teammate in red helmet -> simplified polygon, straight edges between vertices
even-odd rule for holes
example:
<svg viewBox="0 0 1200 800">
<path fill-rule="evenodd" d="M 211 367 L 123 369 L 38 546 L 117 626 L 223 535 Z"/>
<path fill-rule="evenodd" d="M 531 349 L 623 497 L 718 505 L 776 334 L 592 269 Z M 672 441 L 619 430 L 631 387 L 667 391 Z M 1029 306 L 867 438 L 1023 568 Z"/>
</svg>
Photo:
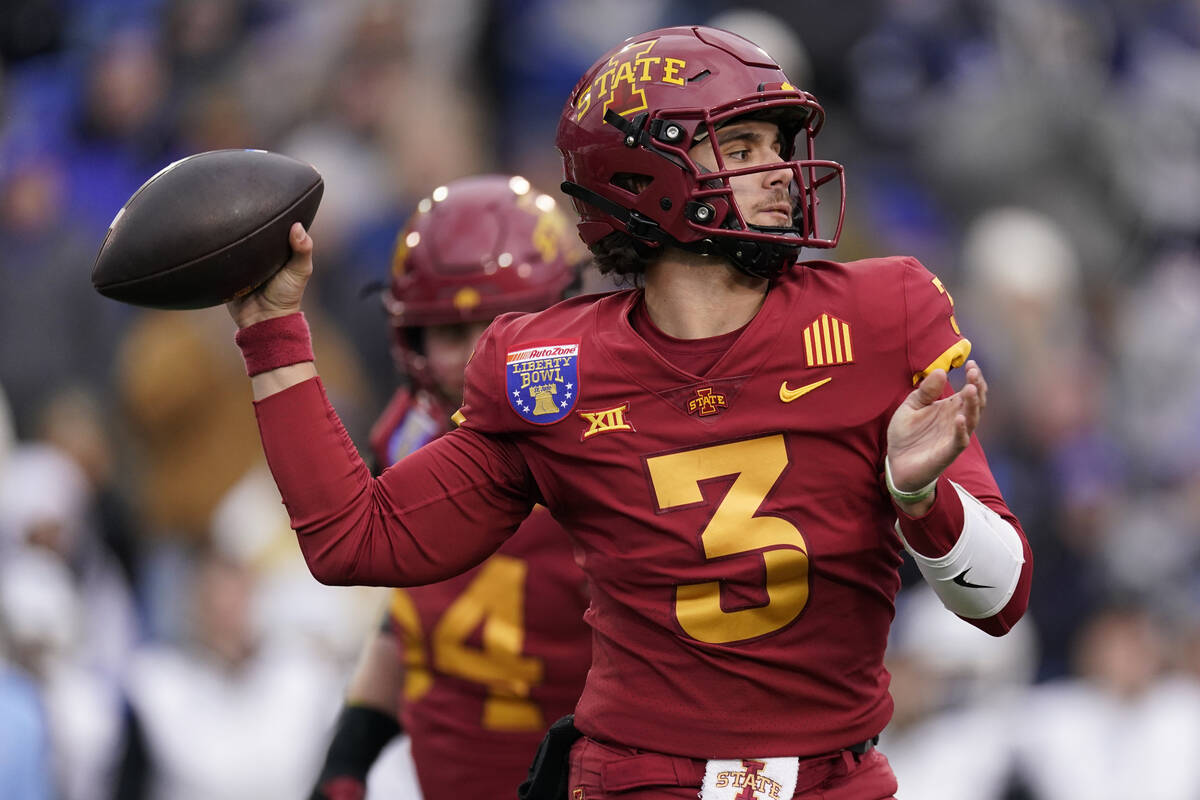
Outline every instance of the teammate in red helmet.
<svg viewBox="0 0 1200 800">
<path fill-rule="evenodd" d="M 534 503 L 544 503 L 580 549 L 589 584 L 594 657 L 571 728 L 556 725 L 545 741 L 525 797 L 861 800 L 892 798 L 898 786 L 886 759 L 873 745 L 893 712 L 883 657 L 906 550 L 949 611 L 995 636 L 1007 632 L 1026 611 L 1032 559 L 1019 523 L 1004 503 L 974 433 L 986 405 L 987 385 L 961 332 L 947 287 L 912 257 L 883 257 L 850 263 L 798 259 L 800 248 L 835 246 L 840 231 L 842 167 L 814 156 L 824 112 L 758 46 L 733 34 L 705 27 L 679 27 L 636 35 L 600 58 L 567 99 L 558 133 L 568 192 L 581 214 L 580 231 L 603 272 L 631 277 L 636 289 L 564 301 L 540 313 L 501 315 L 481 338 L 467 367 L 460 427 L 372 479 L 343 434 L 317 380 L 298 308 L 314 244 L 300 227 L 292 231 L 293 260 L 264 290 L 231 306 L 252 380 L 264 444 L 309 565 L 322 580 L 339 583 L 423 583 L 461 571 L 500 547 Z M 962 367 L 964 388 L 950 387 L 947 371 Z"/>
<path fill-rule="evenodd" d="M 312 800 L 351 800 L 364 797 L 367 775 L 382 748 L 402 730 L 410 736 L 413 761 L 425 800 L 513 796 L 548 725 L 575 707 L 590 660 L 590 635 L 582 617 L 587 604 L 583 575 L 574 559 L 569 538 L 540 505 L 491 558 L 455 578 L 426 586 L 393 590 L 382 628 L 366 642 Z M 371 432 L 371 449 L 380 468 L 391 464 L 445 433 L 462 395 L 463 369 L 477 338 L 499 311 L 537 311 L 561 299 L 577 280 L 577 268 L 586 253 L 552 198 L 533 189 L 523 177 L 491 175 L 461 179 L 441 188 L 421 203 L 397 238 L 390 285 L 383 298 L 393 334 L 396 364 L 408 384 L 399 388 Z"/>
<path fill-rule="evenodd" d="M 391 326 L 394 360 L 409 384 L 398 389 L 371 433 L 371 448 L 382 469 L 444 432 L 462 397 L 464 367 L 476 340 L 499 312 L 538 311 L 560 300 L 579 279 L 579 267 L 589 255 L 570 232 L 568 220 L 552 197 L 536 190 L 521 176 L 488 175 L 457 180 L 425 197 L 396 239 L 389 286 L 383 297 Z"/>
</svg>

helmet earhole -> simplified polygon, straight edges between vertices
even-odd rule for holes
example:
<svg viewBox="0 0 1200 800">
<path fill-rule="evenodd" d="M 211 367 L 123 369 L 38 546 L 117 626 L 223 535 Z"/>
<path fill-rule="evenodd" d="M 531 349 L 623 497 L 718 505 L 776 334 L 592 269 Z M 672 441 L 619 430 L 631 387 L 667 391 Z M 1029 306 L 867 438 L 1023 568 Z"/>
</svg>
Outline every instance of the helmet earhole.
<svg viewBox="0 0 1200 800">
<path fill-rule="evenodd" d="M 670 198 L 664 197 L 660 199 L 659 204 L 662 210 L 670 210 L 673 204 Z"/>
</svg>

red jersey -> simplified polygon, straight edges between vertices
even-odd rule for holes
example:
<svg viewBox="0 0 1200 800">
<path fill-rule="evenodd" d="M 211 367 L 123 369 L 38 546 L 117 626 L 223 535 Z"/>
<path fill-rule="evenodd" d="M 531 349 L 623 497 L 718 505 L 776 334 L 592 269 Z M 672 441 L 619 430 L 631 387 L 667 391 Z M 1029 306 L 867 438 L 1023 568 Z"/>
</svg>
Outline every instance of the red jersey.
<svg viewBox="0 0 1200 800">
<path fill-rule="evenodd" d="M 392 591 L 388 623 L 397 640 L 405 673 L 400 719 L 412 742 L 412 754 L 425 800 L 451 800 L 514 796 L 550 723 L 575 709 L 590 661 L 590 632 L 582 617 L 587 606 L 585 579 L 575 560 L 570 540 L 545 509 L 538 507 L 490 559 L 460 576 L 425 586 Z M 426 394 L 398 390 L 370 434 L 372 449 L 379 464 L 391 464 L 443 434 L 448 419 Z"/>
<path fill-rule="evenodd" d="M 468 370 L 460 427 L 369 484 L 332 420 L 316 380 L 260 401 L 259 425 L 313 572 L 334 582 L 424 581 L 474 562 L 499 545 L 532 502 L 544 502 L 580 548 L 591 588 L 592 666 L 576 715 L 577 727 L 596 739 L 697 758 L 812 755 L 834 751 L 881 732 L 892 714 L 883 659 L 903 549 L 892 527 L 898 515 L 881 481 L 888 421 L 922 375 L 962 363 L 969 352 L 942 284 L 913 259 L 876 259 L 846 264 L 818 261 L 798 265 L 772 284 L 758 313 L 704 377 L 683 372 L 654 351 L 629 324 L 638 291 L 572 299 L 538 314 L 504 315 L 482 336 Z M 963 509 L 945 479 L 952 479 L 1020 529 L 998 492 L 977 441 L 947 471 L 932 510 L 918 522 L 900 517 L 909 544 L 933 557 L 945 554 L 961 529 Z M 1030 560 L 1027 547 L 1022 581 L 1002 616 L 1001 631 L 1025 610 Z M 341 438 L 345 460 L 319 480 L 293 465 L 332 456 Z M 299 423 L 325 432 L 300 442 L 285 433 Z M 452 520 L 465 527 L 459 540 L 437 535 Z"/>
</svg>

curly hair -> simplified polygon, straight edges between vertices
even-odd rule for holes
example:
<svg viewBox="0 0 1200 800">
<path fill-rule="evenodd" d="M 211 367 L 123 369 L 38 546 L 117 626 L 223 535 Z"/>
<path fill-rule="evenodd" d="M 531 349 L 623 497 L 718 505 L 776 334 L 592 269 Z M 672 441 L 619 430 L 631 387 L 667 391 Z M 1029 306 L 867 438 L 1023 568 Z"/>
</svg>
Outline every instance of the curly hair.
<svg viewBox="0 0 1200 800">
<path fill-rule="evenodd" d="M 640 285 L 648 264 L 656 257 L 658 251 L 624 232 L 613 232 L 594 243 L 590 247 L 597 268 L 601 275 L 613 278 L 616 283 L 636 286 Z"/>
</svg>

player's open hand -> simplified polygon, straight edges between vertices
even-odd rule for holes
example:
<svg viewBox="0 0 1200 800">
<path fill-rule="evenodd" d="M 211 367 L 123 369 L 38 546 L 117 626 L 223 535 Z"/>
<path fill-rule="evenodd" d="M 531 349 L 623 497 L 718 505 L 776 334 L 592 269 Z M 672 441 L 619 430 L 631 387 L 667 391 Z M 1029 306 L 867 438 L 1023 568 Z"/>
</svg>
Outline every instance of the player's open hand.
<svg viewBox="0 0 1200 800">
<path fill-rule="evenodd" d="M 935 480 L 967 446 L 977 426 L 986 403 L 987 384 L 977 363 L 971 359 L 966 365 L 966 383 L 960 391 L 943 398 L 948 381 L 946 372 L 940 369 L 932 371 L 895 411 L 887 431 L 888 456 L 894 485 L 902 491 L 915 491 Z"/>
<path fill-rule="evenodd" d="M 299 311 L 304 291 L 313 270 L 312 254 L 313 242 L 301 223 L 296 222 L 289 231 L 289 241 L 292 251 L 292 257 L 271 279 L 252 293 L 228 302 L 226 306 L 240 329 L 261 321 Z"/>
</svg>

